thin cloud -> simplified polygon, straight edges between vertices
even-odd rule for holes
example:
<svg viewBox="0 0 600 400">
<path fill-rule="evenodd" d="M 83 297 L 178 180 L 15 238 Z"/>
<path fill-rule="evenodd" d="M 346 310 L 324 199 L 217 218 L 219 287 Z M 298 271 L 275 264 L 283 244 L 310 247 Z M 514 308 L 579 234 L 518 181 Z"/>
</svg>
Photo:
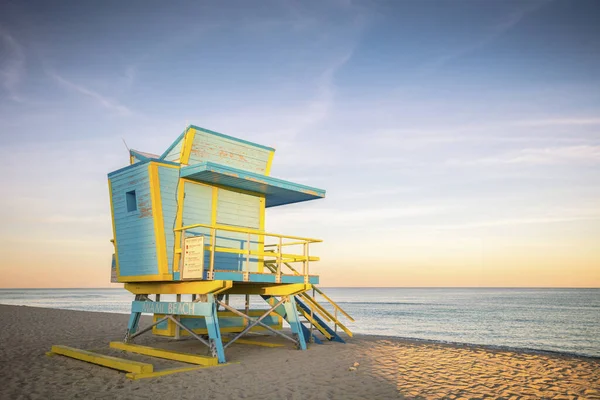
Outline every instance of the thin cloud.
<svg viewBox="0 0 600 400">
<path fill-rule="evenodd" d="M 520 225 L 545 224 L 574 222 L 600 220 L 600 215 L 594 215 L 571 216 L 559 217 L 549 217 L 527 218 L 521 218 L 503 219 L 483 221 L 462 224 L 435 226 L 432 228 L 442 230 L 478 229 L 477 228 L 497 227 Z"/>
<path fill-rule="evenodd" d="M 335 97 L 335 88 L 334 79 L 337 72 L 348 62 L 352 55 L 352 51 L 349 51 L 334 60 L 323 72 L 317 79 L 316 96 L 307 103 L 302 111 L 295 110 L 290 113 L 290 126 L 288 139 L 293 139 L 299 134 L 318 123 L 327 119 L 334 105 Z"/>
<path fill-rule="evenodd" d="M 448 53 L 434 60 L 423 67 L 422 72 L 427 73 L 431 73 L 442 67 L 452 61 L 481 49 L 485 47 L 509 31 L 518 24 L 528 15 L 537 10 L 549 1 L 538 2 L 530 3 L 523 7 L 516 10 L 490 29 L 490 33 L 473 42 Z"/>
<path fill-rule="evenodd" d="M 89 97 L 95 100 L 105 108 L 124 116 L 133 114 L 130 109 L 114 100 L 106 97 L 81 85 L 76 84 L 55 73 L 46 71 L 46 73 L 58 83 L 67 88 Z"/>
<path fill-rule="evenodd" d="M 314 95 L 310 97 L 302 104 L 296 107 L 282 107 L 277 109 L 260 107 L 249 107 L 237 112 L 233 118 L 230 110 L 226 113 L 212 116 L 212 126 L 223 126 L 223 132 L 248 131 L 249 127 L 261 127 L 252 140 L 264 143 L 277 148 L 281 153 L 286 153 L 286 157 L 278 159 L 277 166 L 295 165 L 305 160 L 307 152 L 311 153 L 313 161 L 329 156 L 331 159 L 331 154 L 319 154 L 325 150 L 317 148 L 304 149 L 305 140 L 300 141 L 296 138 L 329 118 L 334 107 L 336 94 L 335 79 L 336 74 L 350 59 L 353 52 L 350 50 L 337 57 L 324 67 L 321 73 L 315 76 L 313 89 L 307 87 L 306 92 L 312 91 Z M 264 129 L 265 115 L 269 115 L 269 129 Z"/>
<path fill-rule="evenodd" d="M 129 65 L 125 70 L 124 75 L 123 73 L 124 78 L 123 80 L 125 88 L 130 88 L 132 87 L 137 75 L 137 67 L 132 65 Z"/>
<path fill-rule="evenodd" d="M 282 226 L 294 224 L 319 223 L 326 221 L 328 225 L 334 225 L 343 226 L 385 220 L 390 220 L 419 217 L 430 215 L 437 215 L 447 211 L 447 207 L 437 206 L 434 205 L 430 206 L 413 206 L 372 209 L 338 210 L 334 209 L 312 209 L 309 214 L 305 211 L 285 211 L 277 215 L 276 219 L 278 224 L 282 224 Z"/>
<path fill-rule="evenodd" d="M 450 160 L 447 164 L 454 165 L 536 165 L 551 165 L 580 164 L 595 165 L 600 163 L 600 146 L 594 145 L 581 145 L 577 146 L 571 146 L 540 148 L 523 149 L 503 154 L 498 156 L 488 157 L 472 160 Z"/>
<path fill-rule="evenodd" d="M 18 102 L 22 101 L 17 91 L 18 87 L 22 80 L 25 70 L 25 54 L 22 47 L 13 37 L 10 33 L 0 28 L 0 52 L 3 56 L 3 60 L 0 64 L 0 78 L 3 86 L 9 95 L 11 99 Z"/>
<path fill-rule="evenodd" d="M 552 142 L 576 145 L 588 144 L 598 142 L 594 138 L 585 136 L 581 133 L 577 136 L 565 136 L 562 127 L 572 127 L 580 132 L 583 127 L 600 125 L 600 119 L 592 117 L 570 117 L 566 116 L 551 119 L 515 120 L 505 120 L 476 124 L 467 124 L 454 126 L 414 128 L 384 129 L 369 133 L 369 142 L 388 147 L 410 149 L 463 142 L 484 143 L 516 143 L 539 142 Z M 524 131 L 520 128 L 539 128 L 544 128 L 544 131 L 532 130 Z"/>
<path fill-rule="evenodd" d="M 600 118 L 590 118 L 583 117 L 579 118 L 561 118 L 547 119 L 529 120 L 519 121 L 515 122 L 515 125 L 526 126 L 530 126 L 534 127 L 539 126 L 545 127 L 550 126 L 581 126 L 596 125 L 600 125 Z"/>
</svg>

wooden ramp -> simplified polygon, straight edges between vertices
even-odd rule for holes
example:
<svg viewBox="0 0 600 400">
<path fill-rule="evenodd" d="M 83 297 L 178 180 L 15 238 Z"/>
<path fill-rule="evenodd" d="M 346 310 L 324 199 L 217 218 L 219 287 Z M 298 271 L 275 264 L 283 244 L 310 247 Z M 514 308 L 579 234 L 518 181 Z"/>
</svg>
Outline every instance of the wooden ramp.
<svg viewBox="0 0 600 400">
<path fill-rule="evenodd" d="M 49 356 L 59 355 L 113 369 L 120 371 L 127 372 L 126 377 L 133 380 L 163 376 L 183 372 L 187 372 L 210 367 L 228 365 L 226 364 L 218 364 L 218 358 L 151 347 L 118 342 L 111 342 L 109 346 L 110 348 L 151 357 L 192 364 L 194 366 L 184 367 L 167 368 L 155 371 L 153 364 L 102 354 L 95 352 L 62 345 L 56 345 L 52 346 L 51 351 L 45 354 Z"/>
<path fill-rule="evenodd" d="M 192 364 L 210 366 L 214 366 L 218 364 L 218 359 L 215 357 L 211 357 L 163 349 L 139 345 L 120 342 L 110 342 L 110 348 L 112 348 L 138 354 L 159 358 L 176 361 Z"/>
<path fill-rule="evenodd" d="M 53 345 L 51 351 L 46 355 L 54 355 L 56 354 L 102 366 L 121 371 L 133 373 L 152 373 L 154 369 L 152 364 L 144 363 L 125 359 L 101 354 L 62 345 Z"/>
</svg>

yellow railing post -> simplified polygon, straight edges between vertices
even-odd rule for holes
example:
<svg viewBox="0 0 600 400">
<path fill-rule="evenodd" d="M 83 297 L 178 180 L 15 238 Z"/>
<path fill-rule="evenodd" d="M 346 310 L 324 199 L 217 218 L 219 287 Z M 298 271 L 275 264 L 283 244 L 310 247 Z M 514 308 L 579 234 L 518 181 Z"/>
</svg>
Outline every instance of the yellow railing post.
<svg viewBox="0 0 600 400">
<path fill-rule="evenodd" d="M 308 242 L 305 242 L 303 246 L 303 255 L 304 257 L 303 262 L 303 269 L 304 283 L 308 283 Z"/>
<path fill-rule="evenodd" d="M 306 269 L 304 278 L 305 284 L 308 284 L 309 282 L 309 245 L 310 244 L 306 243 L 305 260 Z"/>
<path fill-rule="evenodd" d="M 283 238 L 281 237 L 280 236 L 279 241 L 277 259 L 278 261 L 277 268 L 276 283 L 281 283 L 281 266 L 282 262 L 283 242 Z"/>
<path fill-rule="evenodd" d="M 245 270 L 243 276 L 243 280 L 248 282 L 249 278 L 250 260 L 250 251 L 251 253 L 250 245 L 250 241 L 251 235 L 249 232 L 248 235 L 246 246 L 247 251 L 246 256 L 246 261 L 245 266 L 246 264 Z"/>
<path fill-rule="evenodd" d="M 254 229 L 215 224 L 211 225 L 203 224 L 194 224 L 173 229 L 180 234 L 180 249 L 175 248 L 175 253 L 180 256 L 179 262 L 173 265 L 174 272 L 178 269 L 183 271 L 183 255 L 185 244 L 185 234 L 187 230 L 198 228 L 206 228 L 211 234 L 211 244 L 205 244 L 205 251 L 210 251 L 209 267 L 205 267 L 207 271 L 206 280 L 214 280 L 215 272 L 215 258 L 217 252 L 245 255 L 246 259 L 241 268 L 244 281 L 249 281 L 250 261 L 251 256 L 256 256 L 259 261 L 265 263 L 265 257 L 275 257 L 267 262 L 273 265 L 271 272 L 276 275 L 276 283 L 281 283 L 282 275 L 282 264 L 286 265 L 297 275 L 302 275 L 295 270 L 288 263 L 303 262 L 303 274 L 305 283 L 310 283 L 310 261 L 319 261 L 319 257 L 311 257 L 309 253 L 309 244 L 322 242 L 323 240 L 271 233 Z M 217 247 L 217 231 L 245 233 L 247 235 L 246 244 L 247 249 L 241 248 Z M 282 252 L 285 247 L 294 245 L 303 245 L 303 255 Z M 262 244 L 261 239 L 268 236 L 279 239 L 276 243 L 268 244 Z M 257 250 L 251 250 L 252 235 L 258 235 L 258 241 L 259 245 Z M 276 247 L 276 251 L 264 249 Z M 289 241 L 284 243 L 284 239 Z"/>
<path fill-rule="evenodd" d="M 334 308 L 335 323 L 334 324 L 334 331 L 337 335 L 337 325 L 339 321 L 338 318 L 338 309 L 336 308 Z"/>
</svg>

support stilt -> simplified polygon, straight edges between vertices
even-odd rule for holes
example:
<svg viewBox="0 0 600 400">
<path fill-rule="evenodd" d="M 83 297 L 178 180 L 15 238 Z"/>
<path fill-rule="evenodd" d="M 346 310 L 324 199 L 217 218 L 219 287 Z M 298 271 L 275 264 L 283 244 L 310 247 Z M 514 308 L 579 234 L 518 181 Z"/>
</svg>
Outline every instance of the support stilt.
<svg viewBox="0 0 600 400">
<path fill-rule="evenodd" d="M 136 295 L 135 300 L 132 304 L 132 312 L 129 320 L 128 327 L 125 338 L 125 342 L 128 343 L 134 338 L 151 330 L 153 326 L 157 325 L 165 320 L 169 320 L 175 323 L 178 333 L 183 328 L 188 334 L 209 347 L 212 357 L 216 357 L 219 363 L 225 363 L 226 361 L 223 344 L 220 331 L 215 296 L 211 294 L 202 295 L 206 301 L 202 302 L 197 301 L 193 302 L 181 302 L 181 295 L 177 295 L 177 301 L 174 303 L 155 301 L 150 301 L 146 295 Z M 209 338 L 208 341 L 194 333 L 193 330 L 182 324 L 180 320 L 180 315 L 184 315 L 201 316 L 205 318 Z M 142 312 L 165 315 L 167 316 L 155 322 L 137 333 L 139 322 Z M 179 338 L 178 334 L 175 338 Z"/>
<path fill-rule="evenodd" d="M 131 335 L 135 334 L 137 330 L 139 323 L 140 318 L 141 316 L 141 312 L 134 312 L 132 308 L 132 312 L 129 319 L 127 330 L 125 335 L 124 342 L 129 342 Z M 144 295 L 136 295 L 135 297 L 135 301 L 138 301 L 142 299 Z"/>
<path fill-rule="evenodd" d="M 306 350 L 306 343 L 304 335 L 296 306 L 295 295 L 290 295 L 284 305 L 286 311 L 286 315 L 285 319 L 290 325 L 292 331 L 295 336 L 298 340 L 298 345 L 300 350 Z"/>
<path fill-rule="evenodd" d="M 206 323 L 207 328 L 209 336 L 210 346 L 211 353 L 213 357 L 217 357 L 220 363 L 226 363 L 224 349 L 219 326 L 218 319 L 217 308 L 215 299 L 214 295 L 210 294 L 208 296 L 208 301 L 211 306 L 212 311 L 210 316 L 205 317 Z"/>
<path fill-rule="evenodd" d="M 273 310 L 283 317 L 289 324 L 298 348 L 302 350 L 306 350 L 306 341 L 304 332 L 302 328 L 303 326 L 300 322 L 295 302 L 295 296 L 289 295 L 284 303 Z M 262 295 L 260 296 L 272 306 L 276 305 L 278 303 L 277 299 L 273 296 Z"/>
</svg>

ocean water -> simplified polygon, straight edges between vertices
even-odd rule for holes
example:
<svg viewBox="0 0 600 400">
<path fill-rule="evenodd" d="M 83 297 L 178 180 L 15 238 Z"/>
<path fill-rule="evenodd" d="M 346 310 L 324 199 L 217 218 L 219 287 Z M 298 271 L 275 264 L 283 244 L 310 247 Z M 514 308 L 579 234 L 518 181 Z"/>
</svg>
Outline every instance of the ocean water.
<svg viewBox="0 0 600 400">
<path fill-rule="evenodd" d="M 324 288 L 324 292 L 355 318 L 356 322 L 346 324 L 353 332 L 457 343 L 475 344 L 507 348 L 538 350 L 600 357 L 600 289 L 520 289 L 426 288 Z M 102 312 L 128 313 L 133 296 L 123 289 L 0 289 L 0 304 L 22 305 Z M 251 308 L 265 308 L 266 303 L 254 295 Z M 232 297 L 232 304 L 242 307 L 243 299 Z M 163 296 L 163 300 L 173 300 L 174 296 Z"/>
</svg>

